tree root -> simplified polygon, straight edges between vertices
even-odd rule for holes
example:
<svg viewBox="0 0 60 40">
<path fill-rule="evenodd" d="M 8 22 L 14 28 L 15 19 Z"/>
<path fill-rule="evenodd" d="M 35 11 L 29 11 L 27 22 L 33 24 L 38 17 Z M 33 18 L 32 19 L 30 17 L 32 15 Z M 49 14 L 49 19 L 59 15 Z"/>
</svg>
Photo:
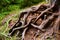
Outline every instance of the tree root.
<svg viewBox="0 0 60 40">
<path fill-rule="evenodd" d="M 9 36 L 12 35 L 13 32 L 20 29 L 27 27 L 29 25 L 33 18 L 31 18 L 27 24 L 23 26 L 12 29 L 12 32 L 8 34 Z"/>
<path fill-rule="evenodd" d="M 48 22 L 49 21 L 53 19 L 54 17 L 54 15 L 53 15 L 48 18 L 49 19 L 43 20 L 43 22 L 39 25 L 41 26 L 37 26 L 31 23 L 32 26 L 41 30 L 44 28 L 44 27 Z"/>
<path fill-rule="evenodd" d="M 29 31 L 27 29 L 32 27 L 32 28 L 35 28 L 38 30 L 34 35 L 33 38 L 34 40 L 36 40 L 37 37 L 39 35 L 41 37 L 40 40 L 46 40 L 47 38 L 50 37 L 50 36 L 55 35 L 53 33 L 60 35 L 60 33 L 58 31 L 60 26 L 59 21 L 60 22 L 60 12 L 55 12 L 55 13 L 52 11 L 51 10 L 53 10 L 54 7 L 55 7 L 55 3 L 53 3 L 53 5 L 48 8 L 47 8 L 47 5 L 46 8 L 45 7 L 41 7 L 40 11 L 39 8 L 37 10 L 29 11 L 28 12 L 24 12 L 20 15 L 18 22 L 10 29 L 9 36 L 11 36 L 17 30 L 18 30 L 17 36 L 21 30 L 21 28 L 24 31 L 22 32 L 22 40 L 25 40 L 25 38 L 27 38 L 25 33 Z M 42 35 L 40 35 L 40 31 L 42 33 Z M 41 24 L 38 24 L 39 22 L 41 22 Z M 40 18 L 42 21 L 39 20 Z M 22 20 L 21 19 L 22 18 Z M 24 20 L 22 21 L 22 20 Z M 42 10 L 41 10 L 42 9 Z M 60 10 L 59 10 L 60 11 Z M 39 21 L 38 20 L 39 20 Z M 38 22 L 37 21 L 38 21 Z M 37 22 L 37 23 L 36 22 Z M 33 29 L 34 30 L 34 29 Z M 29 39 L 28 40 L 29 40 Z"/>
<path fill-rule="evenodd" d="M 41 13 L 36 19 L 33 23 L 35 23 L 40 17 L 41 16 L 46 12 L 53 8 L 55 4 L 54 4 L 49 8 L 48 8 L 45 10 L 41 12 Z"/>
<path fill-rule="evenodd" d="M 26 32 L 28 28 L 25 28 L 22 34 L 22 40 L 24 40 L 25 36 L 24 38 Z"/>
</svg>

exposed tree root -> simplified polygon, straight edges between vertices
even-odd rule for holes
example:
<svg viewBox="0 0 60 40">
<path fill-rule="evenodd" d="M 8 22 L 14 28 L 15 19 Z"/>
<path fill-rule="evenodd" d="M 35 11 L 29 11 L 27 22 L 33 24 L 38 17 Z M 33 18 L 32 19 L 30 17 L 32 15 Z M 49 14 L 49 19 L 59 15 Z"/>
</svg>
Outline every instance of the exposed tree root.
<svg viewBox="0 0 60 40">
<path fill-rule="evenodd" d="M 55 4 L 54 4 L 49 8 L 48 8 L 45 10 L 41 12 L 41 13 L 36 19 L 34 23 L 41 17 L 39 16 L 41 16 L 46 12 L 53 8 Z"/>
<path fill-rule="evenodd" d="M 45 5 L 41 5 L 38 9 L 33 8 L 35 9 L 31 9 L 34 11 L 29 11 L 23 12 L 21 13 L 18 21 L 10 30 L 9 32 L 9 36 L 13 36 L 11 35 L 14 34 L 14 33 L 17 29 L 18 31 L 17 35 L 19 35 L 19 31 L 20 32 L 22 33 L 22 40 L 48 40 L 46 39 L 51 38 L 51 40 L 54 39 L 55 40 L 55 36 L 58 36 L 54 34 L 56 34 L 60 35 L 59 29 L 60 31 L 59 27 L 60 29 L 60 10 L 56 11 L 58 12 L 54 12 L 52 11 L 56 9 L 52 9 L 55 7 L 55 3 L 53 3 L 52 6 L 49 7 Z M 21 31 L 22 29 L 23 31 L 21 32 Z M 28 29 L 28 30 L 27 31 L 27 29 Z M 56 38 L 56 40 L 57 40 L 57 39 Z"/>
<path fill-rule="evenodd" d="M 22 40 L 24 40 L 24 37 L 26 32 L 28 28 L 25 28 L 22 34 Z"/>
</svg>

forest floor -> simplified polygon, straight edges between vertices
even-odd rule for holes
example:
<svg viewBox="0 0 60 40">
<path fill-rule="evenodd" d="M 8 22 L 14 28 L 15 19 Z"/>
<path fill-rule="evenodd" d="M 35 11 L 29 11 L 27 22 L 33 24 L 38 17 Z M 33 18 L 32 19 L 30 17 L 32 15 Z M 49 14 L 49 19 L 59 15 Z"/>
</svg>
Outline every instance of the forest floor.
<svg viewBox="0 0 60 40">
<path fill-rule="evenodd" d="M 11 27 L 9 27 L 9 21 L 12 20 L 12 24 L 14 25 L 17 21 L 19 16 L 22 11 L 25 11 L 31 8 L 31 7 L 26 8 L 21 10 L 19 10 L 15 11 L 17 10 L 10 12 L 10 14 L 4 17 L 0 22 L 0 40 L 14 40 L 19 39 L 21 38 L 16 38 L 16 36 L 10 37 L 12 38 L 7 37 L 8 32 Z M 32 7 L 37 6 L 37 7 L 42 4 L 39 4 L 37 5 L 32 6 Z"/>
</svg>

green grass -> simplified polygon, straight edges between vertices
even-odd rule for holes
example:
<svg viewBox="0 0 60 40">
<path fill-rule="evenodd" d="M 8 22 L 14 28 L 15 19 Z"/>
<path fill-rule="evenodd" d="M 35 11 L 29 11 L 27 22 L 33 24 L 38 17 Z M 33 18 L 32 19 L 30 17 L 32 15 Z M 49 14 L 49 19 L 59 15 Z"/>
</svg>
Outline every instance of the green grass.
<svg viewBox="0 0 60 40">
<path fill-rule="evenodd" d="M 7 20 L 7 21 L 4 25 L 0 27 L 0 39 L 5 40 L 16 40 L 16 36 L 11 37 L 11 38 L 7 36 L 8 33 L 10 28 L 8 28 L 9 19 L 10 21 L 11 19 L 15 21 L 18 19 L 18 14 L 17 14 L 16 15 Z M 17 13 L 17 10 L 16 12 Z"/>
<path fill-rule="evenodd" d="M 3 8 L 1 12 L 0 13 L 0 21 L 7 15 L 9 15 L 11 11 L 16 10 L 20 10 L 18 5 L 10 5 L 7 7 Z"/>
</svg>

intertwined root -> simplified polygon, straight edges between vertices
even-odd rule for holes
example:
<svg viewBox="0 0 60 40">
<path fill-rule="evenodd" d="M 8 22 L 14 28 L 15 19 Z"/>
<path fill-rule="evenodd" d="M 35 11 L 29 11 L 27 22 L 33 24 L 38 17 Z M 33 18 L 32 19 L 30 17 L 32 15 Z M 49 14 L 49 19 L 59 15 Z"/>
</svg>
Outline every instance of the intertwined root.
<svg viewBox="0 0 60 40">
<path fill-rule="evenodd" d="M 21 32 L 21 30 L 23 30 L 22 35 L 22 40 L 45 40 L 49 38 L 51 38 L 51 39 L 55 37 L 56 36 L 58 36 L 54 34 L 58 34 L 60 37 L 59 27 L 60 29 L 60 9 L 58 12 L 56 9 L 52 9 L 56 6 L 55 5 L 54 3 L 50 8 L 47 4 L 47 7 L 46 5 L 42 5 L 37 9 L 33 11 L 23 12 L 21 14 L 17 23 L 11 28 L 9 32 L 9 36 L 12 36 L 12 33 L 13 35 L 16 30 L 17 30 Z M 55 10 L 55 11 L 54 12 L 54 10 Z M 19 35 L 19 34 L 18 33 L 18 35 Z"/>
</svg>

